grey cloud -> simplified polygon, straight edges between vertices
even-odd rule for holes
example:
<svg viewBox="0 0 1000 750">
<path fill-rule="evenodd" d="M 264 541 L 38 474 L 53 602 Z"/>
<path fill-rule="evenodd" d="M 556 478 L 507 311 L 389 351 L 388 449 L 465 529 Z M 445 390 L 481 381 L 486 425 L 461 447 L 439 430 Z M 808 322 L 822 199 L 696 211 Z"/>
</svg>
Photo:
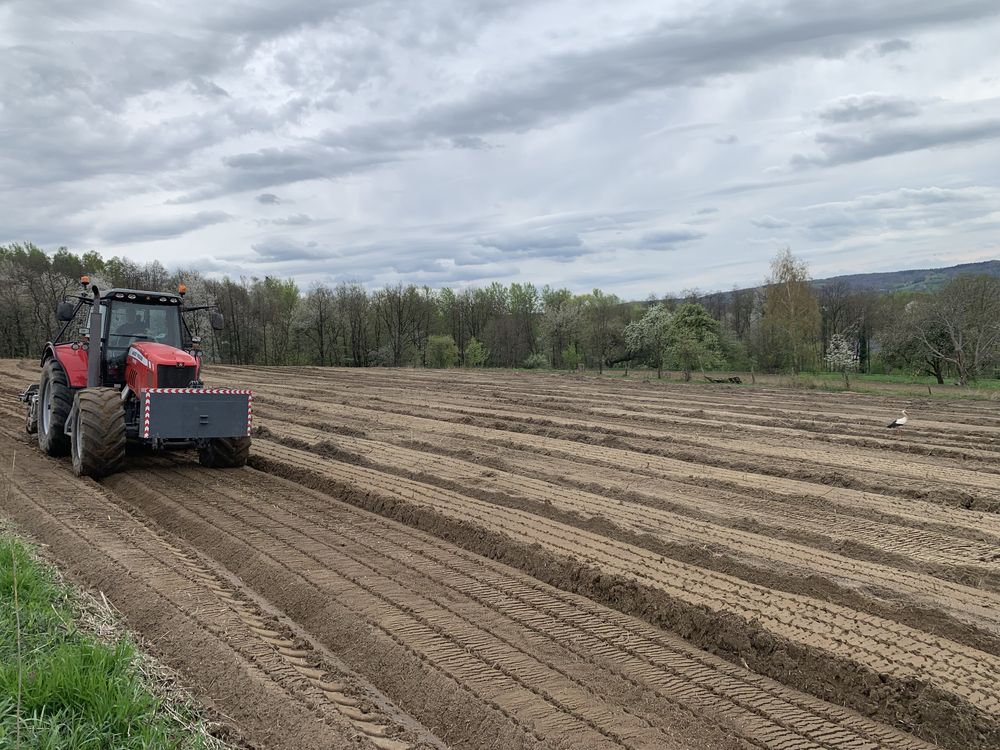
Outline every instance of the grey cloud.
<svg viewBox="0 0 1000 750">
<path fill-rule="evenodd" d="M 905 39 L 896 38 L 881 42 L 875 46 L 876 53 L 883 56 L 899 52 L 910 51 L 913 46 L 911 42 Z"/>
<path fill-rule="evenodd" d="M 867 2 L 856 1 L 805 7 L 788 4 L 767 15 L 747 6 L 725 15 L 704 15 L 685 22 L 664 22 L 649 32 L 595 50 L 557 54 L 516 74 L 478 88 L 467 99 L 429 106 L 414 117 L 355 127 L 328 136 L 329 143 L 350 148 L 370 146 L 379 141 L 414 147 L 428 139 L 528 131 L 548 122 L 589 108 L 609 104 L 641 91 L 701 82 L 710 76 L 751 69 L 783 59 L 841 51 L 888 29 L 932 27 L 955 21 L 1000 14 L 1000 7 L 992 0 L 964 0 L 944 6 L 889 2 L 873 7 Z"/>
<path fill-rule="evenodd" d="M 785 228 L 791 226 L 791 222 L 784 219 L 777 218 L 771 215 L 764 215 L 758 218 L 750 220 L 750 223 L 758 228 L 773 229 Z"/>
<path fill-rule="evenodd" d="M 801 177 L 786 177 L 778 179 L 777 178 L 737 182 L 702 193 L 700 197 L 714 197 L 746 194 L 786 187 L 805 184 L 814 180 Z"/>
<path fill-rule="evenodd" d="M 440 284 L 475 281 L 515 276 L 519 271 L 517 267 L 507 262 L 477 258 L 472 262 L 457 262 L 449 257 L 422 257 L 418 255 L 394 259 L 390 263 L 393 272 L 414 283 Z M 450 248 L 440 248 L 438 252 L 424 250 L 432 254 L 451 255 L 455 250 Z"/>
<path fill-rule="evenodd" d="M 706 207 L 696 211 L 695 214 L 700 216 L 709 215 L 717 213 L 719 209 L 715 207 Z"/>
<path fill-rule="evenodd" d="M 959 189 L 945 189 L 932 186 L 924 188 L 903 188 L 876 194 L 861 195 L 849 200 L 814 205 L 803 209 L 807 236 L 816 240 L 840 239 L 850 235 L 865 232 L 910 231 L 919 232 L 948 226 L 953 232 L 974 229 L 990 218 L 1000 197 L 1000 192 L 995 188 L 979 186 Z"/>
<path fill-rule="evenodd" d="M 313 220 L 309 215 L 302 213 L 286 216 L 285 217 L 274 219 L 269 222 L 272 224 L 286 226 L 301 226 L 309 224 L 313 222 Z"/>
<path fill-rule="evenodd" d="M 902 188 L 895 191 L 879 194 L 862 196 L 851 203 L 853 207 L 864 209 L 904 208 L 909 206 L 954 203 L 963 203 L 971 201 L 981 201 L 987 198 L 982 189 L 975 188 L 957 189 L 947 189 L 935 187 L 925 188 Z"/>
<path fill-rule="evenodd" d="M 394 158 L 384 154 L 351 152 L 344 149 L 328 148 L 314 144 L 309 144 L 292 148 L 265 148 L 253 153 L 243 153 L 223 158 L 223 163 L 228 168 L 213 184 L 185 194 L 176 200 L 181 203 L 192 203 L 227 194 L 315 179 L 330 179 L 344 176 L 390 162 Z"/>
<path fill-rule="evenodd" d="M 103 227 L 100 233 L 105 242 L 113 244 L 151 241 L 179 236 L 203 228 L 228 221 L 233 217 L 223 211 L 203 211 L 192 215 L 154 219 L 138 219 L 111 223 Z"/>
<path fill-rule="evenodd" d="M 698 230 L 683 228 L 675 228 L 650 231 L 641 235 L 638 241 L 638 246 L 653 249 L 674 249 L 677 244 L 698 240 L 706 237 L 706 233 Z"/>
<path fill-rule="evenodd" d="M 569 260 L 590 252 L 577 233 L 541 232 L 513 232 L 477 238 L 476 243 L 484 247 L 494 249 L 504 256 L 531 258 L 544 258 L 558 260 Z"/>
<path fill-rule="evenodd" d="M 818 114 L 821 120 L 831 123 L 845 123 L 876 119 L 890 119 L 916 116 L 920 111 L 920 107 L 914 101 L 901 97 L 872 92 L 839 98 L 820 110 Z"/>
<path fill-rule="evenodd" d="M 607 18 L 585 12 L 567 20 L 561 0 L 506 3 L 484 0 L 406 1 L 226 0 L 136 4 L 118 0 L 0 0 L 0 47 L 4 55 L 0 103 L 0 235 L 119 254 L 107 239 L 177 237 L 214 213 L 165 207 L 246 192 L 240 199 L 203 207 L 247 212 L 252 219 L 206 230 L 221 254 L 200 268 L 217 273 L 426 283 L 459 283 L 530 277 L 532 281 L 623 288 L 664 287 L 664 264 L 651 273 L 648 259 L 656 250 L 690 249 L 669 257 L 670 286 L 760 280 L 740 265 L 746 255 L 763 270 L 781 231 L 753 230 L 747 220 L 790 219 L 798 238 L 879 245 L 878 264 L 900 262 L 924 236 L 955 255 L 983 245 L 986 225 L 1000 196 L 955 186 L 990 182 L 998 145 L 839 170 L 787 172 L 787 159 L 798 150 L 800 166 L 842 163 L 920 146 L 979 144 L 982 136 L 954 130 L 959 117 L 1000 118 L 995 100 L 960 101 L 972 88 L 958 89 L 941 66 L 900 68 L 913 38 L 927 57 L 950 57 L 974 85 L 991 72 L 980 54 L 998 29 L 996 0 L 957 0 L 951 3 L 767 0 L 700 0 L 681 6 L 638 0 Z M 823 100 L 859 90 L 858 81 L 921 101 L 932 117 L 901 118 L 890 102 Z M 163 245 L 167 256 L 190 259 L 197 248 L 184 238 Z M 708 259 L 738 270 L 686 281 Z M 914 166 L 942 187 L 890 188 L 909 183 Z M 801 141 L 804 111 L 821 131 L 815 144 Z M 736 133 L 746 146 L 724 150 L 712 144 Z M 336 222 L 307 221 L 330 215 L 330 206 L 343 206 Z M 869 185 L 865 195 L 842 200 L 857 185 Z M 313 184 L 293 191 L 275 187 L 306 180 Z M 919 138 L 910 131 L 959 138 Z M 782 85 L 794 71 L 798 85 Z"/>
<path fill-rule="evenodd" d="M 480 137 L 460 135 L 452 138 L 451 142 L 454 147 L 462 149 L 485 150 L 492 148 L 490 144 Z"/>
<path fill-rule="evenodd" d="M 230 93 L 212 81 L 196 76 L 190 83 L 192 90 L 197 94 L 206 98 L 212 98 L 219 97 L 230 98 Z"/>
<path fill-rule="evenodd" d="M 326 133 L 317 142 L 283 149 L 271 148 L 224 158 L 227 170 L 212 180 L 212 186 L 186 193 L 180 201 L 193 202 L 234 192 L 327 177 L 338 177 L 406 158 L 410 153 L 432 145 L 483 149 L 488 135 L 525 132 L 590 108 L 607 105 L 644 91 L 698 83 L 716 75 L 746 71 L 791 58 L 842 52 L 888 30 L 912 29 L 998 14 L 1000 9 L 992 0 L 964 0 L 944 6 L 917 7 L 901 0 L 879 4 L 876 9 L 859 0 L 802 9 L 791 2 L 770 13 L 745 5 L 726 15 L 701 15 L 685 21 L 664 22 L 650 31 L 596 49 L 558 53 L 497 80 L 483 80 L 467 97 L 427 106 L 413 115 L 369 122 Z"/>
<path fill-rule="evenodd" d="M 727 134 L 729 135 L 714 137 L 714 142 L 721 145 L 733 145 L 739 143 L 739 137 L 734 134 Z"/>
<path fill-rule="evenodd" d="M 931 124 L 882 129 L 861 135 L 842 135 L 824 132 L 819 133 L 815 139 L 821 150 L 820 154 L 809 155 L 797 154 L 790 161 L 792 167 L 829 166 L 860 162 L 887 156 L 923 150 L 983 142 L 1000 137 L 1000 119 L 990 119 L 964 123 L 935 125 Z"/>
<path fill-rule="evenodd" d="M 308 241 L 304 242 L 285 237 L 270 237 L 261 242 L 252 244 L 251 248 L 256 254 L 255 258 L 247 259 L 273 263 L 307 260 L 325 260 L 330 258 L 334 255 L 329 249 L 323 248 L 317 241 Z"/>
</svg>

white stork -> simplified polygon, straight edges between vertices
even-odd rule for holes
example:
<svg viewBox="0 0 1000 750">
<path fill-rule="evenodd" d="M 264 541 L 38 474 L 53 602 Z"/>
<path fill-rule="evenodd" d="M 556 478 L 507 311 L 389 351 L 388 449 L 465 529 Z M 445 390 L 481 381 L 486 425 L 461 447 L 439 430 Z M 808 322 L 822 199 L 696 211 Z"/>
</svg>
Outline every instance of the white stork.
<svg viewBox="0 0 1000 750">
<path fill-rule="evenodd" d="M 907 422 L 906 409 L 901 410 L 902 415 L 886 425 L 887 428 L 892 429 L 898 428 L 904 426 Z"/>
</svg>

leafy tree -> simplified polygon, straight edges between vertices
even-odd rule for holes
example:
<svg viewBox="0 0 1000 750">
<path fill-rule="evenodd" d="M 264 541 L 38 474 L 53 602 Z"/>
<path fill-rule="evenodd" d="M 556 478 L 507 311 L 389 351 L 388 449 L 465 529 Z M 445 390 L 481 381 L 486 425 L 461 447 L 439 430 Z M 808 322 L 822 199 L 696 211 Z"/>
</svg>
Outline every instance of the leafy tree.
<svg viewBox="0 0 1000 750">
<path fill-rule="evenodd" d="M 474 337 L 471 337 L 466 346 L 464 360 L 464 366 L 469 367 L 483 367 L 489 358 L 489 352 L 483 344 Z"/>
<path fill-rule="evenodd" d="M 857 370 L 859 365 L 858 357 L 849 340 L 845 336 L 839 334 L 832 334 L 826 350 L 825 359 L 828 368 L 832 371 L 842 373 L 846 386 L 850 388 L 849 373 Z"/>
<path fill-rule="evenodd" d="M 628 324 L 624 330 L 624 335 L 626 346 L 632 357 L 641 359 L 655 366 L 658 378 L 662 378 L 662 373 L 672 316 L 665 306 L 660 303 L 648 309 L 640 319 Z"/>
<path fill-rule="evenodd" d="M 453 367 L 459 360 L 459 350 L 453 338 L 449 335 L 439 335 L 428 336 L 426 351 L 427 366 L 437 368 L 444 368 Z"/>
<path fill-rule="evenodd" d="M 685 303 L 677 308 L 670 318 L 670 322 L 667 328 L 666 347 L 667 361 L 682 370 L 685 380 L 690 380 L 691 373 L 695 367 L 702 369 L 719 367 L 723 362 L 719 324 L 702 305 L 695 303 Z"/>
<path fill-rule="evenodd" d="M 613 325 L 616 308 L 621 305 L 620 299 L 612 294 L 607 294 L 598 289 L 594 289 L 592 293 L 585 298 L 585 316 L 588 344 L 592 355 L 597 362 L 599 371 L 602 373 L 614 341 L 614 334 Z"/>
<path fill-rule="evenodd" d="M 569 370 L 577 370 L 581 362 L 583 362 L 583 357 L 575 344 L 572 344 L 564 349 L 561 353 L 561 357 L 562 367 Z"/>
<path fill-rule="evenodd" d="M 562 361 L 563 352 L 571 346 L 575 352 L 580 337 L 583 321 L 582 308 L 579 300 L 567 289 L 555 290 L 547 286 L 542 290 L 542 313 L 540 323 L 540 336 L 552 362 L 552 367 L 561 367 L 567 364 Z"/>
<path fill-rule="evenodd" d="M 808 270 L 805 263 L 796 259 L 788 248 L 779 253 L 773 261 L 764 296 L 762 316 L 755 339 L 755 353 L 759 361 L 775 369 L 791 368 L 795 373 L 810 368 L 815 364 L 817 347 L 820 335 L 820 314 L 818 302 L 810 287 Z"/>
</svg>

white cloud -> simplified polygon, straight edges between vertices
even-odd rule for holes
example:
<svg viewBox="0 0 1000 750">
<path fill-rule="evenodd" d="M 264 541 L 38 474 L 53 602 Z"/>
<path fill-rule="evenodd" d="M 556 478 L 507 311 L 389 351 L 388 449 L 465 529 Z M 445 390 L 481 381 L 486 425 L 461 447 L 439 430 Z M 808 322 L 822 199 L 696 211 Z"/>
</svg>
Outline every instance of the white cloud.
<svg viewBox="0 0 1000 750">
<path fill-rule="evenodd" d="M 213 4 L 6 0 L 0 7 L 0 202 L 0 242 L 23 240 L 199 266 L 214 273 L 291 274 L 299 278 L 455 284 L 519 280 L 609 289 L 627 297 L 684 287 L 721 288 L 760 280 L 779 241 L 815 261 L 817 275 L 847 257 L 855 270 L 908 264 L 911 251 L 942 258 L 997 255 L 988 239 L 1000 182 L 1000 98 L 993 71 L 1000 10 L 995 0 L 805 3 L 777 0 L 695 0 L 680 5 L 649 0 L 592 0 L 585 6 L 565 0 L 403 2 L 222 0 Z"/>
</svg>

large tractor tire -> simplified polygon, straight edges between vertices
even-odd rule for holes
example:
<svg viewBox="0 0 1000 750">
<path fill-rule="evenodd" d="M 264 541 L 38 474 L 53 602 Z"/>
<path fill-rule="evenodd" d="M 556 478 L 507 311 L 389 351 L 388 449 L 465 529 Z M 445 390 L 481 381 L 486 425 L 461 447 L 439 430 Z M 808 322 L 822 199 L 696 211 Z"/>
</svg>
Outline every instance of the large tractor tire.
<svg viewBox="0 0 1000 750">
<path fill-rule="evenodd" d="M 199 462 L 204 466 L 210 468 L 235 468 L 245 466 L 248 460 L 251 444 L 251 437 L 236 437 L 232 438 L 214 438 L 206 440 L 199 445 Z"/>
<path fill-rule="evenodd" d="M 65 425 L 72 408 L 74 400 L 74 390 L 70 387 L 67 375 L 57 360 L 53 358 L 48 360 L 43 368 L 40 380 L 37 407 L 37 430 L 39 447 L 47 454 L 53 456 L 64 456 L 69 452 L 70 446 L 68 437 L 64 432 Z"/>
<path fill-rule="evenodd" d="M 112 388 L 88 388 L 77 392 L 71 438 L 71 453 L 74 473 L 79 476 L 102 477 L 118 471 L 124 465 L 126 445 L 125 414 L 120 392 Z"/>
</svg>

